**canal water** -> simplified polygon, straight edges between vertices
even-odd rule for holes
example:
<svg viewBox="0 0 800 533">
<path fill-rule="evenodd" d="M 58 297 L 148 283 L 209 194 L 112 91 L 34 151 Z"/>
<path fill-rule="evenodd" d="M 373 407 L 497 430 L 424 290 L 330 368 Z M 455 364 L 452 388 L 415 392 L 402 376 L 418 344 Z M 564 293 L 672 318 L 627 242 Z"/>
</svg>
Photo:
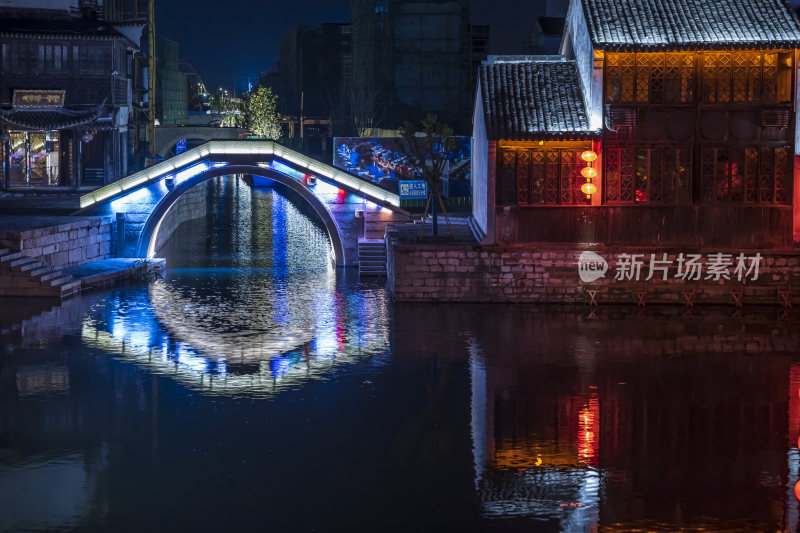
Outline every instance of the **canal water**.
<svg viewBox="0 0 800 533">
<path fill-rule="evenodd" d="M 800 465 L 800 364 L 796 316 L 771 309 L 697 309 L 636 309 L 455 305 L 394 305 L 380 282 L 365 282 L 331 267 L 327 235 L 307 214 L 272 189 L 251 189 L 240 181 L 220 179 L 208 186 L 209 217 L 182 225 L 161 251 L 170 266 L 166 279 L 76 297 L 60 304 L 3 299 L 0 308 L 0 531 L 776 531 L 797 531 L 800 515 L 794 491 Z"/>
</svg>

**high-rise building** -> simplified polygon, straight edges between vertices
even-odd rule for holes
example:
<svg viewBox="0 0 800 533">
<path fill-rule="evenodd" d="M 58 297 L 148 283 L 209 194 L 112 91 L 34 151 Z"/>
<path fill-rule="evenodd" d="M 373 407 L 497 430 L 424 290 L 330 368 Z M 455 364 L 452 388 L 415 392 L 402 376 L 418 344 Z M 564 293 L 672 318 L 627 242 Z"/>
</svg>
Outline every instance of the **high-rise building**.
<svg viewBox="0 0 800 533">
<path fill-rule="evenodd" d="M 157 95 L 157 114 L 161 125 L 182 125 L 188 122 L 188 85 L 186 73 L 182 72 L 179 67 L 179 48 L 177 42 L 164 38 L 162 47 L 161 58 L 158 70 L 158 77 L 159 81 Z"/>
<path fill-rule="evenodd" d="M 436 114 L 440 121 L 447 122 L 459 132 L 465 132 L 471 127 L 470 110 L 474 95 L 473 84 L 477 70 L 473 57 L 484 55 L 488 36 L 486 27 L 473 27 L 471 20 L 471 9 L 469 0 L 424 0 L 417 2 L 398 0 L 351 0 L 353 51 L 353 82 L 357 104 L 355 112 L 374 122 L 376 127 L 393 130 L 407 120 L 418 121 L 428 113 Z"/>
<path fill-rule="evenodd" d="M 292 28 L 281 37 L 278 61 L 273 71 L 261 75 L 260 84 L 271 88 L 278 97 L 278 111 L 289 125 L 289 137 L 309 138 L 309 149 L 316 151 L 324 150 L 323 143 L 314 139 L 329 137 L 332 133 L 336 135 L 347 135 L 352 132 L 331 131 L 331 126 L 345 121 L 349 108 L 349 89 L 352 77 L 351 26 L 346 23 L 325 23 L 314 27 L 300 26 Z"/>
</svg>

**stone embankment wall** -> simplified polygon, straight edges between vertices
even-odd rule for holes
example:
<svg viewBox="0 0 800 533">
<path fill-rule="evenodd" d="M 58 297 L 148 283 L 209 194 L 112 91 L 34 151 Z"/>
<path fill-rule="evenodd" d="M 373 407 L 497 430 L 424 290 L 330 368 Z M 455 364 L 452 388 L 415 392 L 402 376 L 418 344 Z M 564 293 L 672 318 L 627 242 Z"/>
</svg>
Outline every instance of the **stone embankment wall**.
<svg viewBox="0 0 800 533">
<path fill-rule="evenodd" d="M 560 304 L 588 304 L 593 291 L 596 304 L 652 304 L 701 305 L 705 304 L 742 305 L 785 305 L 787 300 L 800 305 L 800 251 L 749 250 L 745 251 L 717 250 L 701 251 L 602 247 L 591 247 L 592 251 L 608 260 L 608 270 L 604 277 L 587 283 L 580 280 L 578 269 L 578 257 L 588 248 L 562 247 L 551 245 L 521 247 L 406 245 L 387 242 L 388 286 L 396 301 L 485 302 L 551 303 Z M 619 254 L 644 254 L 639 279 L 615 279 Z M 678 277 L 678 258 L 680 254 L 701 253 L 702 274 L 700 280 L 686 280 Z M 728 269 L 729 279 L 707 279 L 710 252 L 731 254 L 733 263 Z M 758 276 L 754 281 L 752 272 L 740 281 L 735 272 L 736 258 L 740 252 L 749 258 L 761 253 Z M 667 279 L 663 280 L 663 273 L 659 270 L 648 282 L 651 252 L 661 261 L 665 252 L 669 263 Z"/>
<path fill-rule="evenodd" d="M 170 209 L 165 216 L 159 228 L 154 248 L 157 255 L 159 250 L 181 224 L 195 220 L 201 219 L 205 219 L 207 215 L 207 196 L 208 188 L 213 186 L 216 180 L 210 180 L 199 184 L 189 190 L 180 197 Z"/>
<path fill-rule="evenodd" d="M 21 252 L 28 257 L 36 258 L 48 266 L 61 269 L 105 259 L 111 256 L 111 229 L 112 217 L 76 217 L 75 221 L 65 222 L 45 227 L 6 232 L 0 232 L 0 248 L 5 247 Z"/>
</svg>

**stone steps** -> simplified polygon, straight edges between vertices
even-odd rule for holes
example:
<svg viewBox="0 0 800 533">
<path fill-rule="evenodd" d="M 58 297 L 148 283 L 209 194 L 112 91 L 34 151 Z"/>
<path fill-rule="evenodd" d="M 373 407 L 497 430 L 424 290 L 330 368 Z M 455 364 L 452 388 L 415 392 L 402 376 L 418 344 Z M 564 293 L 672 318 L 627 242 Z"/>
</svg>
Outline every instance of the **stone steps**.
<svg viewBox="0 0 800 533">
<path fill-rule="evenodd" d="M 65 274 L 46 265 L 38 259 L 26 256 L 21 252 L 14 252 L 4 247 L 0 252 L 0 296 L 28 296 L 62 298 L 78 293 L 81 289 L 81 282 L 74 280 L 73 276 Z"/>
<path fill-rule="evenodd" d="M 24 257 L 23 252 L 13 252 L 8 249 L 4 249 L 0 255 L 0 263 L 7 263 L 18 259 Z"/>
<path fill-rule="evenodd" d="M 365 277 L 369 276 L 371 277 L 386 276 L 386 253 L 384 241 L 374 242 L 362 242 L 358 244 L 359 272 L 360 276 Z"/>
</svg>

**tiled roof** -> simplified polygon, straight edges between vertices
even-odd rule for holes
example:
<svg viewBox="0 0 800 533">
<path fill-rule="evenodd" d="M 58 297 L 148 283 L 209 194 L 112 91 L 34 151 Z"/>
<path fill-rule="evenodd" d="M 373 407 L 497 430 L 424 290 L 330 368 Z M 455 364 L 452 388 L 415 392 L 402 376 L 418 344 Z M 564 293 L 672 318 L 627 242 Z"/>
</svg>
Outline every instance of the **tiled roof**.
<svg viewBox="0 0 800 533">
<path fill-rule="evenodd" d="M 83 18 L 71 18 L 63 19 L 55 18 L 51 19 L 45 18 L 39 19 L 17 18 L 0 16 L 0 33 L 13 36 L 33 34 L 75 38 L 120 38 L 124 36 L 113 28 L 110 24 L 99 21 Z"/>
<path fill-rule="evenodd" d="M 548 56 L 513 56 L 505 58 L 501 56 L 489 60 L 480 66 L 480 86 L 488 140 L 532 140 L 555 137 L 568 138 L 586 137 L 595 133 L 589 130 L 589 124 L 580 86 L 576 62 Z"/>
<path fill-rule="evenodd" d="M 100 105 L 92 109 L 79 111 L 53 107 L 41 107 L 37 108 L 17 107 L 10 109 L 0 109 L 0 123 L 4 123 L 14 127 L 33 130 L 64 129 L 91 123 L 101 117 L 104 111 L 104 106 Z"/>
<path fill-rule="evenodd" d="M 577 0 L 582 4 L 593 44 L 598 48 L 610 50 L 629 49 L 649 49 L 746 48 L 763 47 L 790 48 L 800 46 L 800 24 L 797 17 L 782 0 Z"/>
</svg>

